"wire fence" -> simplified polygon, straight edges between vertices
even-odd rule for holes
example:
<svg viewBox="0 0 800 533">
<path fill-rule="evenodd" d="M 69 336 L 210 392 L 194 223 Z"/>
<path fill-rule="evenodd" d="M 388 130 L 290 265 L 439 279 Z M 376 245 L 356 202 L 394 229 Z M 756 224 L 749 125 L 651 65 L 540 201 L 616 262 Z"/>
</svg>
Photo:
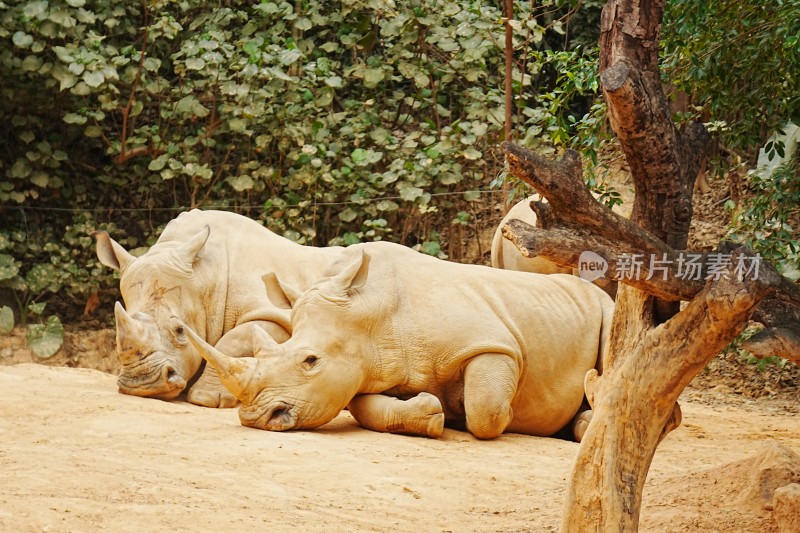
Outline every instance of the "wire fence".
<svg viewBox="0 0 800 533">
<path fill-rule="evenodd" d="M 6 205 L 0 207 L 0 211 L 4 210 L 54 212 L 67 212 L 86 211 L 93 212 L 116 211 L 126 212 L 183 211 L 191 208 L 187 206 L 140 208 L 130 207 L 74 207 L 70 208 L 62 207 L 33 206 L 21 205 Z M 385 197 L 367 198 L 356 201 L 322 202 L 311 202 L 309 206 L 338 206 L 361 205 L 382 201 L 397 200 L 403 200 L 402 196 L 383 196 Z M 488 189 L 484 190 L 473 190 L 454 192 L 428 193 L 432 197 L 460 196 L 466 194 L 499 194 L 504 192 L 499 189 Z M 256 210 L 268 208 L 263 204 L 230 206 L 232 205 L 205 204 L 200 207 L 207 209 L 217 209 L 221 210 L 240 209 Z"/>
</svg>

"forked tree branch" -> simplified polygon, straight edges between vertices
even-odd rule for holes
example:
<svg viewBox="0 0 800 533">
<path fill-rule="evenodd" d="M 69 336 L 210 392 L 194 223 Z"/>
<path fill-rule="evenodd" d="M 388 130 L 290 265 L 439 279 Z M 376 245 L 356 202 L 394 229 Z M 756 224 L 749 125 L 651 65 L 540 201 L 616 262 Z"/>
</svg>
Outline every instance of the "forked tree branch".
<svg viewBox="0 0 800 533">
<path fill-rule="evenodd" d="M 664 300 L 692 300 L 704 287 L 707 280 L 718 278 L 729 264 L 737 274 L 770 275 L 775 269 L 752 252 L 741 251 L 734 256 L 731 244 L 725 243 L 715 252 L 695 252 L 673 249 L 648 231 L 597 202 L 587 190 L 582 179 L 580 156 L 575 151 L 567 151 L 561 160 L 549 161 L 513 144 L 503 143 L 511 173 L 530 184 L 547 199 L 548 203 L 532 202 L 531 207 L 537 214 L 541 227 L 533 227 L 523 221 L 512 220 L 503 229 L 504 237 L 510 239 L 525 257 L 544 257 L 563 267 L 580 268 L 579 260 L 583 252 L 592 252 L 591 258 L 608 266 L 604 277 L 630 285 Z M 800 288 L 785 277 L 779 277 L 779 283 L 775 286 L 776 296 L 765 298 L 753 317 L 771 329 L 755 338 L 747 347 L 757 355 L 770 355 L 766 350 L 779 349 L 781 356 L 795 361 L 799 358 L 797 340 L 800 336 Z"/>
</svg>

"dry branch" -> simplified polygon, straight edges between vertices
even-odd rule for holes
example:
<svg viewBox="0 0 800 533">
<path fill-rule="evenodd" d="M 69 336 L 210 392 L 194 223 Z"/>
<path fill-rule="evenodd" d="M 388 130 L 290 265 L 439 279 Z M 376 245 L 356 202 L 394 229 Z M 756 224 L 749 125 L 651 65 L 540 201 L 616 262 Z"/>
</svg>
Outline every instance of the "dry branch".
<svg viewBox="0 0 800 533">
<path fill-rule="evenodd" d="M 537 214 L 540 227 L 533 227 L 523 221 L 513 220 L 503 228 L 504 237 L 512 241 L 525 257 L 545 257 L 560 266 L 578 268 L 581 254 L 589 250 L 604 260 L 608 266 L 606 278 L 627 284 L 666 301 L 691 300 L 702 290 L 707 280 L 718 278 L 723 268 L 732 260 L 733 245 L 724 242 L 716 252 L 696 252 L 674 249 L 650 232 L 602 205 L 588 192 L 582 179 L 580 155 L 569 149 L 561 160 L 550 161 L 511 143 L 503 143 L 510 172 L 532 186 L 547 199 L 548 203 L 532 202 L 531 207 Z M 766 344 L 767 333 L 756 339 L 749 349 L 759 356 L 774 355 L 767 350 L 777 348 L 782 357 L 796 361 L 799 357 L 795 340 L 800 333 L 800 288 L 784 277 L 776 291 L 782 295 L 765 299 L 753 318 L 770 328 L 770 342 Z M 748 251 L 735 266 L 742 272 L 749 270 L 762 272 L 773 267 Z M 683 138 L 704 137 L 704 129 L 688 128 Z M 693 151 L 693 160 L 686 165 L 698 165 L 702 157 Z"/>
</svg>

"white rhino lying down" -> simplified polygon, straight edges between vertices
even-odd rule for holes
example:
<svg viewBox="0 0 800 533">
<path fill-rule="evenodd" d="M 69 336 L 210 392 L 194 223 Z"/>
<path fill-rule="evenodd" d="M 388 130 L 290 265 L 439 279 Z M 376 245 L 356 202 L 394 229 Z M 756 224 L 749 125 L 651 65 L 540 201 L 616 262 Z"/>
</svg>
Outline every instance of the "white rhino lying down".
<svg viewBox="0 0 800 533">
<path fill-rule="evenodd" d="M 262 277 L 269 272 L 275 272 L 304 290 L 322 276 L 327 265 L 339 252 L 334 248 L 317 248 L 302 246 L 275 234 L 247 217 L 227 212 L 194 210 L 180 215 L 169 223 L 156 243 L 141 257 L 135 258 L 104 232 L 97 232 L 97 254 L 103 264 L 122 271 L 120 287 L 127 311 L 118 302 L 115 308 L 117 332 L 117 350 L 122 366 L 118 381 L 119 390 L 125 394 L 171 399 L 179 395 L 201 368 L 202 357 L 187 340 L 183 327 L 172 327 L 171 319 L 177 317 L 210 343 L 235 356 L 253 355 L 252 329 L 266 332 L 279 342 L 289 338 L 289 311 L 275 306 L 265 295 Z M 200 405 L 230 407 L 237 403 L 219 382 L 215 372 L 207 368 L 186 395 L 189 401 Z"/>
<path fill-rule="evenodd" d="M 574 418 L 584 399 L 584 375 L 602 359 L 613 313 L 613 301 L 599 288 L 570 275 L 537 275 L 441 261 L 392 243 L 373 243 L 370 249 L 358 244 L 344 250 L 330 273 L 302 295 L 272 275 L 264 277 L 270 297 L 291 310 L 292 337 L 281 345 L 262 334 L 256 358 L 234 359 L 225 355 L 188 330 L 188 338 L 218 370 L 222 381 L 242 403 L 238 414 L 243 425 L 270 430 L 313 428 L 329 422 L 346 406 L 358 422 L 368 429 L 436 437 L 442 434 L 444 421 L 465 421 L 467 429 L 479 438 L 493 438 L 506 431 L 545 436 L 554 434 Z"/>
</svg>

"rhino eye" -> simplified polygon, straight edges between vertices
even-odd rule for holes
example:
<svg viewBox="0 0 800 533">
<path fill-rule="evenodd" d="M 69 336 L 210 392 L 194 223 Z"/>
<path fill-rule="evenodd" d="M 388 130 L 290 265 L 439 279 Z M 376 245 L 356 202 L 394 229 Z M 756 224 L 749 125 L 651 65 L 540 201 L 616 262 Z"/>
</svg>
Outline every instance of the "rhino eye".
<svg viewBox="0 0 800 533">
<path fill-rule="evenodd" d="M 183 335 L 184 333 L 184 327 L 182 326 L 178 326 L 175 331 L 177 335 Z"/>
<path fill-rule="evenodd" d="M 318 357 L 313 355 L 309 355 L 304 361 L 304 363 L 310 366 L 314 366 L 317 362 L 318 361 Z"/>
</svg>

